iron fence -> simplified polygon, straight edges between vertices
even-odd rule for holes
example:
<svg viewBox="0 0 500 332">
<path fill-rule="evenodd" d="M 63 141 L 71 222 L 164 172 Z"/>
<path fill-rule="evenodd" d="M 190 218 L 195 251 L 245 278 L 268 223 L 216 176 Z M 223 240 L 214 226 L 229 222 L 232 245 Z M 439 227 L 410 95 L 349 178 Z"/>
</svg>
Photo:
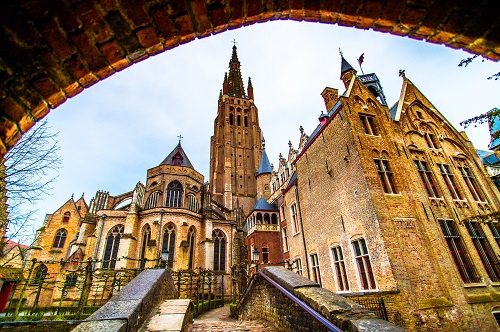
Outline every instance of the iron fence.
<svg viewBox="0 0 500 332">
<path fill-rule="evenodd" d="M 377 295 L 375 296 L 370 295 L 366 296 L 350 296 L 347 298 L 359 304 L 366 309 L 371 311 L 377 315 L 381 319 L 388 321 L 388 317 L 384 301 L 381 295 Z"/>
</svg>

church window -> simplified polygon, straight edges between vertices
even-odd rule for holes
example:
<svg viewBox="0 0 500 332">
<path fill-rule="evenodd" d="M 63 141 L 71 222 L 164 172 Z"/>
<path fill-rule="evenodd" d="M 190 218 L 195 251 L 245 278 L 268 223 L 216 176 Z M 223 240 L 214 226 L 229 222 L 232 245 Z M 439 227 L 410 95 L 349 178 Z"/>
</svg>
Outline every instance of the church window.
<svg viewBox="0 0 500 332">
<path fill-rule="evenodd" d="M 151 209 L 156 207 L 157 206 L 158 198 L 161 193 L 158 191 L 154 192 L 148 197 L 148 198 L 145 205 L 145 209 Z"/>
<path fill-rule="evenodd" d="M 196 228 L 192 227 L 189 229 L 188 236 L 188 248 L 189 252 L 188 269 L 193 269 L 194 265 L 194 260 L 195 240 L 195 229 Z"/>
<path fill-rule="evenodd" d="M 46 277 L 48 273 L 48 269 L 46 265 L 44 264 L 40 264 L 36 270 L 35 275 L 32 281 L 32 284 L 36 284 L 37 285 L 43 282 L 43 281 Z"/>
<path fill-rule="evenodd" d="M 175 165 L 182 165 L 183 163 L 183 158 L 181 154 L 180 153 L 176 153 L 172 158 L 172 164 Z"/>
<path fill-rule="evenodd" d="M 225 271 L 226 251 L 226 236 L 221 230 L 217 229 L 212 232 L 212 236 L 214 243 L 214 268 L 213 266 L 214 271 Z"/>
<path fill-rule="evenodd" d="M 334 271 L 336 279 L 337 289 L 339 291 L 349 291 L 349 285 L 344 261 L 343 252 L 341 246 L 336 246 L 331 248 L 332 255 L 334 263 Z"/>
<path fill-rule="evenodd" d="M 438 221 L 457 269 L 464 283 L 477 283 L 481 280 L 477 273 L 476 269 L 463 243 L 463 241 L 457 229 L 453 220 L 443 219 L 439 219 Z"/>
<path fill-rule="evenodd" d="M 273 213 L 271 216 L 271 224 L 275 224 L 279 223 L 277 221 L 277 215 Z"/>
<path fill-rule="evenodd" d="M 311 266 L 313 274 L 313 280 L 321 286 L 319 287 L 322 287 L 321 276 L 319 261 L 317 253 L 310 254 Z"/>
<path fill-rule="evenodd" d="M 64 229 L 59 229 L 56 233 L 53 244 L 53 248 L 63 248 L 64 246 L 67 235 L 67 231 Z"/>
<path fill-rule="evenodd" d="M 263 221 L 262 216 L 262 215 L 261 213 L 257 213 L 256 217 L 257 223 L 258 224 L 262 224 L 262 219 Z"/>
<path fill-rule="evenodd" d="M 393 174 L 390 169 L 389 166 L 389 161 L 387 160 L 375 159 L 374 162 L 379 175 L 379 176 L 384 192 L 390 194 L 396 194 L 396 188 L 394 183 Z"/>
<path fill-rule="evenodd" d="M 244 118 L 244 126 L 247 127 L 248 127 L 248 118 L 246 115 Z"/>
<path fill-rule="evenodd" d="M 364 131 L 367 135 L 377 135 L 377 133 L 374 122 L 374 116 L 373 116 L 361 114 L 359 115 L 360 117 L 361 123 L 363 127 Z"/>
<path fill-rule="evenodd" d="M 432 173 L 429 168 L 427 162 L 419 160 L 414 160 L 414 163 L 418 172 L 423 185 L 427 193 L 428 197 L 434 198 L 438 198 L 440 197 L 433 179 Z"/>
<path fill-rule="evenodd" d="M 432 134 L 425 132 L 424 135 L 424 137 L 429 148 L 434 149 L 438 149 L 438 145 L 434 134 Z"/>
<path fill-rule="evenodd" d="M 296 273 L 296 274 L 301 275 L 303 274 L 302 263 L 300 258 L 298 258 L 293 262 L 295 263 Z"/>
<path fill-rule="evenodd" d="M 291 216 L 292 222 L 292 229 L 293 235 L 294 235 L 300 232 L 298 217 L 298 214 L 297 207 L 296 203 L 293 203 L 290 207 Z"/>
<path fill-rule="evenodd" d="M 105 250 L 102 265 L 103 269 L 113 269 L 115 268 L 120 240 L 123 235 L 124 229 L 124 225 L 117 225 L 112 228 L 107 237 L 105 246 Z"/>
<path fill-rule="evenodd" d="M 237 126 L 241 126 L 241 115 L 238 114 L 237 117 Z"/>
<path fill-rule="evenodd" d="M 77 282 L 78 280 L 78 276 L 76 273 L 72 272 L 67 274 L 65 280 L 64 284 L 64 288 L 71 288 L 76 287 Z"/>
<path fill-rule="evenodd" d="M 361 238 L 352 242 L 355 258 L 357 269 L 361 283 L 361 287 L 363 290 L 376 289 L 375 281 L 373 273 L 366 243 L 365 239 Z"/>
<path fill-rule="evenodd" d="M 493 236 L 493 237 L 499 246 L 500 246 L 500 225 L 497 221 L 496 223 L 490 222 L 489 224 L 488 222 L 488 227 L 489 227 Z"/>
<path fill-rule="evenodd" d="M 163 235 L 163 239 L 162 250 L 166 248 L 169 252 L 169 259 L 167 263 L 167 267 L 173 268 L 173 264 L 175 249 L 175 240 L 176 236 L 175 227 L 172 223 L 168 223 L 165 228 L 164 234 Z"/>
<path fill-rule="evenodd" d="M 500 280 L 500 262 L 485 234 L 481 226 L 478 222 L 472 221 L 466 221 L 465 224 L 470 236 L 477 251 L 480 257 L 482 263 L 485 268 L 487 273 L 491 280 L 491 281 L 496 282 Z"/>
<path fill-rule="evenodd" d="M 267 213 L 265 213 L 264 216 L 264 223 L 266 224 L 270 224 L 270 215 Z"/>
<path fill-rule="evenodd" d="M 70 212 L 65 212 L 63 216 L 63 218 L 62 222 L 65 223 L 69 222 L 70 216 L 71 216 Z"/>
<path fill-rule="evenodd" d="M 449 191 L 453 199 L 457 200 L 461 200 L 463 199 L 459 190 L 455 182 L 454 177 L 450 170 L 449 165 L 443 164 L 437 164 L 438 168 L 440 171 Z"/>
<path fill-rule="evenodd" d="M 418 119 L 423 119 L 423 116 L 421 111 L 420 110 L 416 110 L 416 114 Z"/>
<path fill-rule="evenodd" d="M 140 256 L 140 268 L 141 270 L 145 268 L 146 262 L 146 257 L 145 257 L 147 246 L 149 242 L 151 239 L 151 227 L 147 224 L 146 224 L 143 229 L 142 242 Z"/>
<path fill-rule="evenodd" d="M 485 201 L 480 190 L 474 177 L 472 173 L 468 167 L 458 166 L 460 167 L 458 167 L 467 186 L 475 201 L 485 202 L 483 201 Z"/>
<path fill-rule="evenodd" d="M 188 196 L 188 209 L 191 211 L 198 213 L 199 211 L 199 204 L 197 199 L 194 195 L 190 194 Z"/>
<path fill-rule="evenodd" d="M 167 187 L 166 194 L 165 206 L 168 207 L 173 207 L 177 208 L 182 206 L 183 187 L 182 186 L 180 182 L 176 180 L 175 180 L 171 182 L 170 182 Z"/>
<path fill-rule="evenodd" d="M 229 114 L 229 121 L 230 125 L 233 125 L 234 123 L 234 116 L 233 114 Z"/>
<path fill-rule="evenodd" d="M 283 246 L 283 250 L 284 252 L 288 252 L 289 250 L 288 239 L 287 232 L 287 228 L 285 225 L 282 229 Z"/>
<path fill-rule="evenodd" d="M 263 244 L 262 251 L 262 260 L 263 264 L 265 264 L 269 263 L 269 247 L 268 249 L 267 244 Z"/>
</svg>

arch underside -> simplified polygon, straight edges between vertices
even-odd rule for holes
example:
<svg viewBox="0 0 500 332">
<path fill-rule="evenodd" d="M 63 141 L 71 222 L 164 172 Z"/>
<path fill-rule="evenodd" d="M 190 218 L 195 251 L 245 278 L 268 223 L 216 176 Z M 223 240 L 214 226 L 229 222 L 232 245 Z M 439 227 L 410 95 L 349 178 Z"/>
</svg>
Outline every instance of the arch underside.
<svg viewBox="0 0 500 332">
<path fill-rule="evenodd" d="M 0 78 L 0 152 L 1 156 L 37 121 L 68 99 L 80 93 L 85 89 L 113 74 L 149 57 L 193 40 L 244 26 L 278 19 L 326 23 L 390 33 L 466 50 L 494 60 L 500 60 L 500 22 L 495 1 L 481 1 L 464 0 L 458 4 L 454 1 L 415 1 L 411 3 L 401 0 L 347 2 L 326 0 L 306 1 L 265 0 L 259 1 L 166 1 L 122 1 L 114 0 L 101 2 L 62 0 L 24 0 L 20 1 L 4 1 L 0 3 Z"/>
</svg>

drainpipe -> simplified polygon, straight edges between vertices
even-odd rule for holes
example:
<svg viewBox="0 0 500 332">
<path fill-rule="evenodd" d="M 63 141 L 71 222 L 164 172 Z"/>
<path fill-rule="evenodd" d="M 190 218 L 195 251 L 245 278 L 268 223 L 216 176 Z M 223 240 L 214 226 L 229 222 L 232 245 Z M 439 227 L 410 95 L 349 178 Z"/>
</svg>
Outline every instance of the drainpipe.
<svg viewBox="0 0 500 332">
<path fill-rule="evenodd" d="M 95 265 L 95 261 L 96 261 L 99 248 L 101 240 L 103 229 L 105 218 L 108 216 L 105 214 L 103 214 L 101 220 L 101 225 L 99 234 L 94 252 L 92 267 L 92 271 L 94 269 Z"/>
<path fill-rule="evenodd" d="M 159 224 L 158 237 L 157 242 L 158 240 L 157 247 L 157 267 L 161 266 L 160 265 L 160 254 L 161 256 L 160 245 L 161 239 L 162 225 L 163 213 L 165 213 L 165 211 L 166 210 L 162 209 L 160 211 L 160 219 Z M 173 260 L 173 257 L 172 258 Z M 168 262 L 167 263 L 168 265 Z"/>
<path fill-rule="evenodd" d="M 307 252 L 306 243 L 303 225 L 301 213 L 300 201 L 298 193 L 298 178 L 295 184 L 295 192 L 298 210 L 299 214 L 299 218 L 302 236 L 304 250 L 306 266 L 308 279 L 310 279 L 310 273 L 309 269 L 308 256 Z"/>
</svg>

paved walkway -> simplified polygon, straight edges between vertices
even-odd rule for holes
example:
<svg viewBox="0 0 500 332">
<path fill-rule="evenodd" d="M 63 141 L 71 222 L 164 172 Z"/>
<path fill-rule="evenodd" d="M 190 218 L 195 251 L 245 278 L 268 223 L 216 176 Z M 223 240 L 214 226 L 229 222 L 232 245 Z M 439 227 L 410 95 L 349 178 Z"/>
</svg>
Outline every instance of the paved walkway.
<svg viewBox="0 0 500 332">
<path fill-rule="evenodd" d="M 223 307 L 214 309 L 194 319 L 194 322 L 191 331 L 196 332 L 209 331 L 216 332 L 249 331 L 262 332 L 266 331 L 272 332 L 277 330 L 267 322 L 262 320 L 256 321 L 239 321 L 233 318 L 229 317 L 229 306 L 228 304 Z"/>
</svg>

